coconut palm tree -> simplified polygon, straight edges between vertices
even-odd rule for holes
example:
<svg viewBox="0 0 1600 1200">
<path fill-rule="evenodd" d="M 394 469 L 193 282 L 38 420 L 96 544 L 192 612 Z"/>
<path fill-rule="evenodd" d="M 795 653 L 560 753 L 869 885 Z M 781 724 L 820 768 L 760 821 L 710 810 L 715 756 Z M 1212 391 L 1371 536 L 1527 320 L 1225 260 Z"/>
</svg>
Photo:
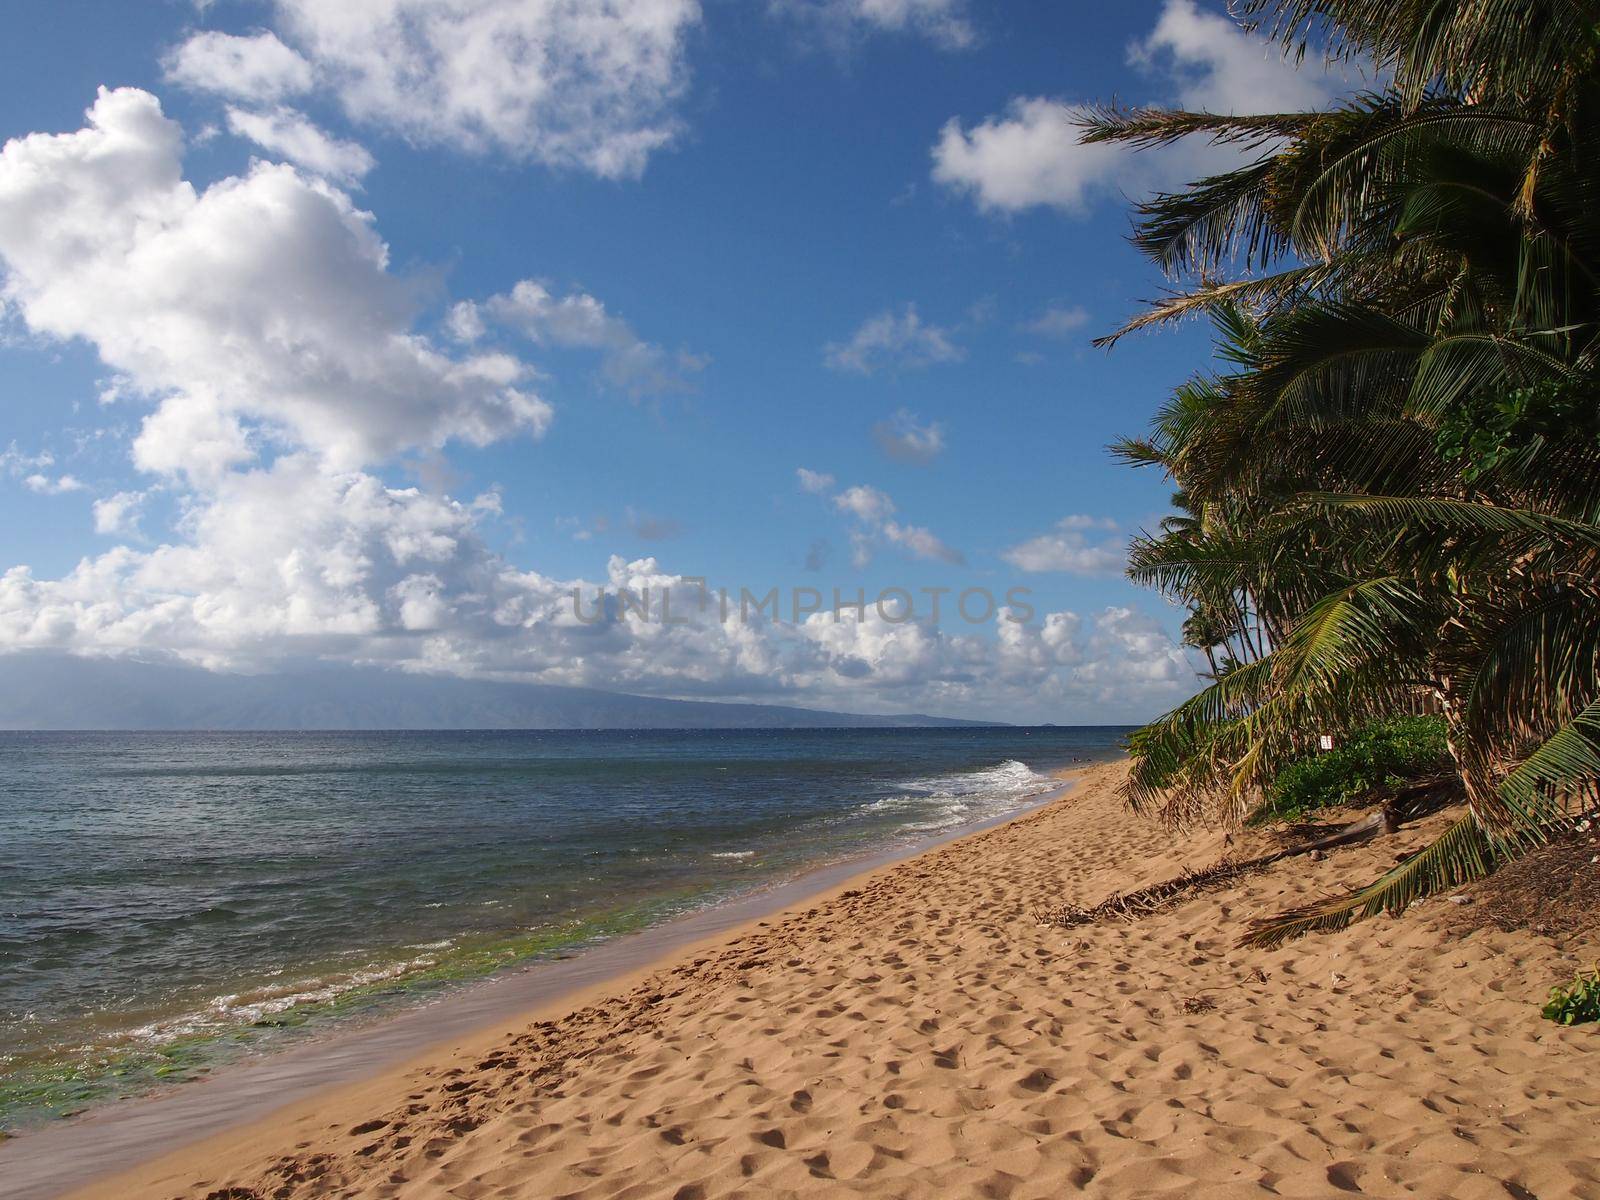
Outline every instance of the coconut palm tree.
<svg viewBox="0 0 1600 1200">
<path fill-rule="evenodd" d="M 1126 460 L 1163 469 L 1179 486 L 1193 521 L 1135 543 L 1129 574 L 1189 604 L 1213 646 L 1259 634 L 1199 695 L 1134 735 L 1129 799 L 1177 824 L 1209 814 L 1237 818 L 1283 765 L 1306 753 L 1316 736 L 1429 704 L 1444 713 L 1468 813 L 1432 846 L 1357 894 L 1268 922 L 1251 935 L 1265 942 L 1404 906 L 1418 895 L 1475 877 L 1546 839 L 1565 817 L 1600 800 L 1600 196 L 1598 6 L 1573 0 L 1504 4 L 1491 0 L 1251 0 L 1243 15 L 1302 54 L 1309 31 L 1375 63 L 1391 84 L 1326 112 L 1244 117 L 1144 110 L 1099 112 L 1086 137 L 1152 147 L 1195 134 L 1257 152 L 1254 162 L 1139 206 L 1134 240 L 1179 286 L 1111 337 L 1204 311 L 1215 320 L 1226 373 L 1191 379 L 1158 414 L 1149 435 L 1114 448 Z"/>
</svg>

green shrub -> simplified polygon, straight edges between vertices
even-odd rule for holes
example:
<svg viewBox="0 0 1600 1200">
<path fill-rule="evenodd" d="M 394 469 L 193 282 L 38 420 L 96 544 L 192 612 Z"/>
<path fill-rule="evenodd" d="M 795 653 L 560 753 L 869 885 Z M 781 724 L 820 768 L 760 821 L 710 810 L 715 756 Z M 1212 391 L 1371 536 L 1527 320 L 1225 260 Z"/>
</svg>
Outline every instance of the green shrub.
<svg viewBox="0 0 1600 1200">
<path fill-rule="evenodd" d="M 1541 1012 L 1544 1017 L 1566 1027 L 1600 1020 L 1600 962 L 1588 973 L 1580 971 L 1568 987 L 1557 986 L 1551 989 L 1550 995 Z"/>
<path fill-rule="evenodd" d="M 1372 723 L 1338 743 L 1333 750 L 1311 754 L 1284 767 L 1273 780 L 1264 803 L 1250 817 L 1251 822 L 1300 819 L 1317 809 L 1349 802 L 1378 786 L 1396 786 L 1450 767 L 1443 718 L 1430 716 L 1410 716 Z"/>
</svg>

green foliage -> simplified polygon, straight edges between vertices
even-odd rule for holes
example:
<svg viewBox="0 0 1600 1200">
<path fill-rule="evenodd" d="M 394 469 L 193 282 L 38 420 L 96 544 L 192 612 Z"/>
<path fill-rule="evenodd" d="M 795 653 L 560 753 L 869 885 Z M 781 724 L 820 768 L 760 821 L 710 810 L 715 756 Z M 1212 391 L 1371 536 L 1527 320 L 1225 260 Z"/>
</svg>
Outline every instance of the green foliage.
<svg viewBox="0 0 1600 1200">
<path fill-rule="evenodd" d="M 1543 1006 L 1542 1015 L 1547 1019 L 1565 1026 L 1600 1021 L 1600 962 L 1589 972 L 1579 972 L 1570 985 L 1552 987 L 1548 1002 Z"/>
<path fill-rule="evenodd" d="M 1460 463 L 1463 479 L 1470 484 L 1512 462 L 1517 455 L 1525 453 L 1540 439 L 1583 439 L 1600 446 L 1600 408 L 1589 390 L 1566 381 L 1546 380 L 1501 392 L 1474 392 L 1440 423 L 1436 444 L 1442 459 Z"/>
<path fill-rule="evenodd" d="M 1317 809 L 1352 802 L 1378 787 L 1397 787 L 1406 782 L 1448 769 L 1451 761 L 1446 743 L 1446 727 L 1442 717 L 1412 716 L 1370 723 L 1336 745 L 1332 751 L 1305 756 L 1280 770 L 1268 790 L 1267 799 L 1251 816 L 1251 821 L 1296 820 Z"/>
</svg>

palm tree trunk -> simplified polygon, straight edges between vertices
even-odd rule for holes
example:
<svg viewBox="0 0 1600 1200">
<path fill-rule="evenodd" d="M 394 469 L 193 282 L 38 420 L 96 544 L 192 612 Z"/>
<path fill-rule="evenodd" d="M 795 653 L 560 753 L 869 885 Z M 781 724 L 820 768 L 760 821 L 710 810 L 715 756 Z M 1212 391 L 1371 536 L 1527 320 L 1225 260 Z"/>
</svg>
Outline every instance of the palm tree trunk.
<svg viewBox="0 0 1600 1200">
<path fill-rule="evenodd" d="M 1440 678 L 1434 691 L 1446 726 L 1446 745 L 1466 793 L 1469 808 L 1480 827 L 1489 830 L 1509 832 L 1506 808 L 1494 786 L 1486 758 L 1465 726 L 1465 716 L 1455 677 L 1446 674 Z"/>
</svg>

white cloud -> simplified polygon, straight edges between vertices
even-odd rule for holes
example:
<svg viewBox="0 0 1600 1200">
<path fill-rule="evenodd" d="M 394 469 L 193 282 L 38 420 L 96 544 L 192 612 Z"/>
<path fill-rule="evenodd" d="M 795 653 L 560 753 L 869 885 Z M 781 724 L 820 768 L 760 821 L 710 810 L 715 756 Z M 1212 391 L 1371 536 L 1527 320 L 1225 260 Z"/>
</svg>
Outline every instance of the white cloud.
<svg viewBox="0 0 1600 1200">
<path fill-rule="evenodd" d="M 977 31 L 970 17 L 968 0 L 773 0 L 772 11 L 814 22 L 837 38 L 855 36 L 868 31 L 915 34 L 926 38 L 942 48 L 956 50 L 970 48 L 978 41 Z"/>
<path fill-rule="evenodd" d="M 812 494 L 822 494 L 834 487 L 836 480 L 833 475 L 801 467 L 796 470 L 798 485 L 802 491 Z"/>
<path fill-rule="evenodd" d="M 19 449 L 14 439 L 8 445 L 6 449 L 0 452 L 0 470 L 13 477 L 19 477 L 33 472 L 39 469 L 51 467 L 55 464 L 55 456 L 45 449 L 31 455 Z"/>
<path fill-rule="evenodd" d="M 97 534 L 112 536 L 140 534 L 139 523 L 146 493 L 142 491 L 122 491 L 95 501 L 93 507 L 94 528 Z"/>
<path fill-rule="evenodd" d="M 446 327 L 451 336 L 460 343 L 471 343 L 482 339 L 487 334 L 487 326 L 478 305 L 472 301 L 461 301 L 452 306 L 446 318 Z"/>
<path fill-rule="evenodd" d="M 936 422 L 920 423 L 914 413 L 902 408 L 889 419 L 875 424 L 872 430 L 873 437 L 881 450 L 890 458 L 898 461 L 917 464 L 925 464 L 932 461 L 944 448 L 943 428 Z"/>
<path fill-rule="evenodd" d="M 196 33 L 166 56 L 163 63 L 167 79 L 187 87 L 254 102 L 270 102 L 311 90 L 314 81 L 310 64 L 269 30 L 248 37 L 215 32 Z"/>
<path fill-rule="evenodd" d="M 1117 529 L 1116 523 L 1108 519 L 1079 515 L 1070 515 L 1060 520 L 1051 532 L 1032 538 L 1001 552 L 1000 557 L 1015 568 L 1028 572 L 1065 572 L 1090 575 L 1120 572 L 1126 564 L 1126 542 L 1114 538 L 1091 544 L 1088 533 L 1097 529 L 1110 534 Z"/>
<path fill-rule="evenodd" d="M 0 470 L 10 477 L 19 480 L 29 491 L 43 495 L 57 495 L 83 490 L 86 485 L 70 474 L 50 475 L 47 469 L 55 465 L 55 456 L 46 449 L 33 454 L 21 451 L 14 440 L 0 454 Z"/>
<path fill-rule="evenodd" d="M 652 153 L 673 142 L 681 127 L 671 108 L 686 88 L 685 40 L 701 18 L 698 0 L 647 0 L 626 4 L 605 0 L 369 0 L 359 3 L 329 3 L 325 0 L 277 0 L 278 30 L 299 49 L 353 120 L 392 131 L 415 142 L 477 152 L 496 152 L 557 167 L 582 169 L 607 178 L 637 177 Z"/>
<path fill-rule="evenodd" d="M 1181 107 L 1225 114 L 1288 112 L 1319 108 L 1327 103 L 1337 84 L 1313 57 L 1301 68 L 1286 60 L 1280 48 L 1246 34 L 1233 19 L 1223 13 L 1203 9 L 1193 0 L 1167 0 L 1152 34 L 1130 48 L 1130 62 L 1158 71 L 1167 62 Z"/>
<path fill-rule="evenodd" d="M 601 374 L 609 384 L 636 397 L 691 390 L 693 377 L 705 369 L 709 359 L 684 351 L 672 352 L 640 338 L 627 321 L 609 312 L 602 301 L 580 290 L 556 297 L 545 284 L 529 279 L 518 282 L 508 293 L 496 295 L 480 305 L 469 302 L 458 303 L 450 312 L 446 325 L 458 340 L 471 342 L 485 335 L 486 317 L 515 330 L 538 345 L 595 351 L 601 355 Z"/>
<path fill-rule="evenodd" d="M 376 165 L 369 152 L 359 144 L 332 137 L 296 110 L 281 106 L 265 111 L 251 111 L 229 106 L 226 119 L 232 132 L 253 142 L 271 154 L 280 156 L 314 173 L 338 182 L 350 184 L 359 180 Z"/>
<path fill-rule="evenodd" d="M 1118 177 L 1131 157 L 1125 147 L 1082 144 L 1080 123 L 1088 108 L 1041 97 L 1013 99 L 1003 117 L 992 117 L 967 130 L 957 117 L 947 121 L 933 150 L 933 180 L 973 196 L 981 208 L 992 211 L 1014 211 L 1038 205 L 1054 206 L 1074 215 L 1085 215 L 1097 194 L 1116 189 Z"/>
<path fill-rule="evenodd" d="M 899 314 L 889 309 L 866 320 L 845 343 L 829 343 L 824 349 L 824 363 L 832 369 L 870 374 L 882 369 L 909 369 L 956 361 L 964 358 L 964 351 L 952 340 L 951 330 L 923 322 L 913 304 L 907 304 Z"/>
<path fill-rule="evenodd" d="M 1041 336 L 1055 338 L 1065 338 L 1086 325 L 1090 319 L 1088 311 L 1080 306 L 1050 305 L 1039 316 L 1022 326 L 1025 331 Z"/>
<path fill-rule="evenodd" d="M 1148 616 L 1128 607 L 1115 606 L 1106 608 L 1096 621 L 1095 636 L 1089 647 L 1090 659 L 1077 671 L 1081 682 L 1106 689 L 1102 694 L 1137 693 L 1164 686 L 1188 687 L 1195 678 L 1195 672 L 1182 647 L 1166 634 Z"/>
<path fill-rule="evenodd" d="M 1147 617 L 1115 608 L 1090 621 L 1068 612 L 1045 612 L 1017 625 L 997 613 L 986 627 L 982 603 L 964 621 L 948 596 L 936 623 L 923 603 L 912 621 L 897 622 L 898 608 L 818 612 L 797 622 L 739 610 L 737 590 L 728 615 L 698 605 L 701 586 L 646 559 L 612 557 L 601 580 L 559 579 L 520 569 L 486 547 L 481 528 L 499 506 L 492 495 L 469 503 L 387 484 L 365 472 L 330 473 L 315 456 L 283 455 L 270 466 L 230 473 L 190 505 L 173 541 L 145 551 L 119 546 L 84 560 L 60 580 L 39 579 L 24 565 L 0 573 L 0 649 L 52 648 L 83 653 L 167 656 L 216 668 L 268 670 L 283 662 L 326 659 L 419 671 L 672 695 L 792 701 L 871 711 L 927 710 L 1035 720 L 1133 719 L 1172 703 L 1193 685 L 1182 653 Z M 650 618 L 614 601 L 620 587 L 652 594 Z M 596 587 L 608 588 L 613 600 L 594 623 Z M 674 624 L 659 619 L 662 591 L 671 591 Z"/>
<path fill-rule="evenodd" d="M 916 557 L 956 564 L 965 563 L 962 553 L 950 547 L 925 527 L 900 524 L 891 520 L 884 523 L 883 534 L 889 541 L 906 549 Z"/>
<path fill-rule="evenodd" d="M 900 548 L 914 557 L 953 564 L 965 564 L 964 555 L 944 542 L 928 528 L 893 520 L 898 508 L 886 493 L 869 485 L 854 485 L 835 494 L 831 499 L 832 507 L 859 523 L 849 534 L 852 564 L 859 568 L 870 564 L 875 548 L 886 543 Z M 809 491 L 823 492 L 834 483 L 831 476 L 817 476 L 818 486 L 804 488 Z M 802 486 L 806 482 L 804 476 L 816 474 L 802 470 Z"/>
<path fill-rule="evenodd" d="M 1089 111 L 1084 104 L 1049 97 L 1016 97 L 1001 116 L 990 117 L 968 128 L 956 117 L 945 124 L 933 149 L 933 179 L 971 197 L 986 211 L 1013 212 L 1037 206 L 1052 206 L 1070 215 L 1084 216 L 1100 198 L 1142 193 L 1223 171 L 1240 162 L 1237 150 L 1192 142 L 1144 155 L 1124 145 L 1082 145 L 1080 122 Z M 1323 107 L 1343 88 L 1342 82 L 1311 61 L 1299 67 L 1285 61 L 1274 46 L 1245 34 L 1229 17 L 1199 8 L 1193 0 L 1166 0 L 1153 32 L 1129 48 L 1129 61 L 1150 71 L 1162 93 L 1154 102 L 1226 113 L 1269 113 Z"/>
<path fill-rule="evenodd" d="M 868 485 L 855 485 L 834 496 L 832 502 L 836 508 L 857 518 L 865 523 L 880 524 L 896 511 L 895 505 L 887 494 Z"/>
<path fill-rule="evenodd" d="M 409 632 L 422 632 L 440 629 L 446 625 L 452 613 L 452 605 L 445 593 L 445 583 L 439 575 L 430 572 L 408 575 L 389 589 L 387 594 L 400 627 Z"/>
<path fill-rule="evenodd" d="M 453 439 L 480 445 L 517 432 L 540 434 L 550 420 L 551 408 L 523 387 L 526 365 L 503 353 L 451 357 L 411 329 L 414 289 L 388 270 L 388 251 L 368 214 L 356 209 L 345 194 L 288 166 L 263 163 L 200 191 L 182 178 L 182 132 L 149 94 L 134 89 L 102 90 L 83 129 L 65 135 L 35 134 L 8 142 L 0 153 L 0 261 L 6 267 L 2 295 L 37 336 L 87 340 L 129 387 L 158 402 L 133 446 L 140 467 L 204 480 L 251 459 L 265 441 L 308 447 L 339 468 L 382 459 L 408 448 L 435 448 Z"/>
<path fill-rule="evenodd" d="M 889 622 L 875 612 L 790 622 L 722 620 L 713 611 L 680 628 L 614 610 L 592 625 L 573 613 L 571 590 L 592 581 L 553 578 L 515 565 L 487 545 L 500 506 L 493 493 L 468 501 L 381 479 L 380 464 L 457 439 L 480 443 L 543 430 L 551 410 L 524 388 L 532 369 L 513 357 L 443 348 L 413 328 L 417 290 L 393 274 L 373 220 L 333 185 L 275 164 L 199 189 L 182 178 L 181 131 L 144 92 L 103 92 L 82 131 L 14 139 L 0 153 L 0 258 L 6 308 L 37 337 L 90 343 L 115 379 L 119 406 L 152 405 L 133 449 L 137 468 L 174 477 L 176 521 L 156 546 L 117 545 L 50 580 L 19 564 L 0 574 L 0 651 L 31 647 L 174 658 L 218 668 L 265 669 L 306 658 L 386 665 L 407 670 L 601 687 L 652 694 L 783 700 L 875 711 L 935 710 L 1029 719 L 1147 715 L 1188 688 L 1160 631 L 1126 610 L 1091 620 L 1057 611 L 1015 628 Z M 860 539 L 947 562 L 956 554 L 924 527 L 898 522 L 889 496 L 863 485 L 839 494 Z M 549 296 L 538 327 L 547 344 L 623 348 L 614 316 Z M 688 612 L 698 588 L 649 559 L 611 558 L 601 584 L 675 590 L 674 612 Z M 95 502 L 96 530 L 135 537 L 147 492 L 128 489 Z M 9 447 L 0 458 L 11 477 L 47 476 L 54 459 Z M 636 535 L 658 518 L 628 513 Z"/>
<path fill-rule="evenodd" d="M 29 490 L 37 494 L 48 495 L 59 495 L 84 490 L 86 485 L 68 473 L 53 477 L 40 473 L 33 473 L 24 477 L 23 484 Z"/>
</svg>

